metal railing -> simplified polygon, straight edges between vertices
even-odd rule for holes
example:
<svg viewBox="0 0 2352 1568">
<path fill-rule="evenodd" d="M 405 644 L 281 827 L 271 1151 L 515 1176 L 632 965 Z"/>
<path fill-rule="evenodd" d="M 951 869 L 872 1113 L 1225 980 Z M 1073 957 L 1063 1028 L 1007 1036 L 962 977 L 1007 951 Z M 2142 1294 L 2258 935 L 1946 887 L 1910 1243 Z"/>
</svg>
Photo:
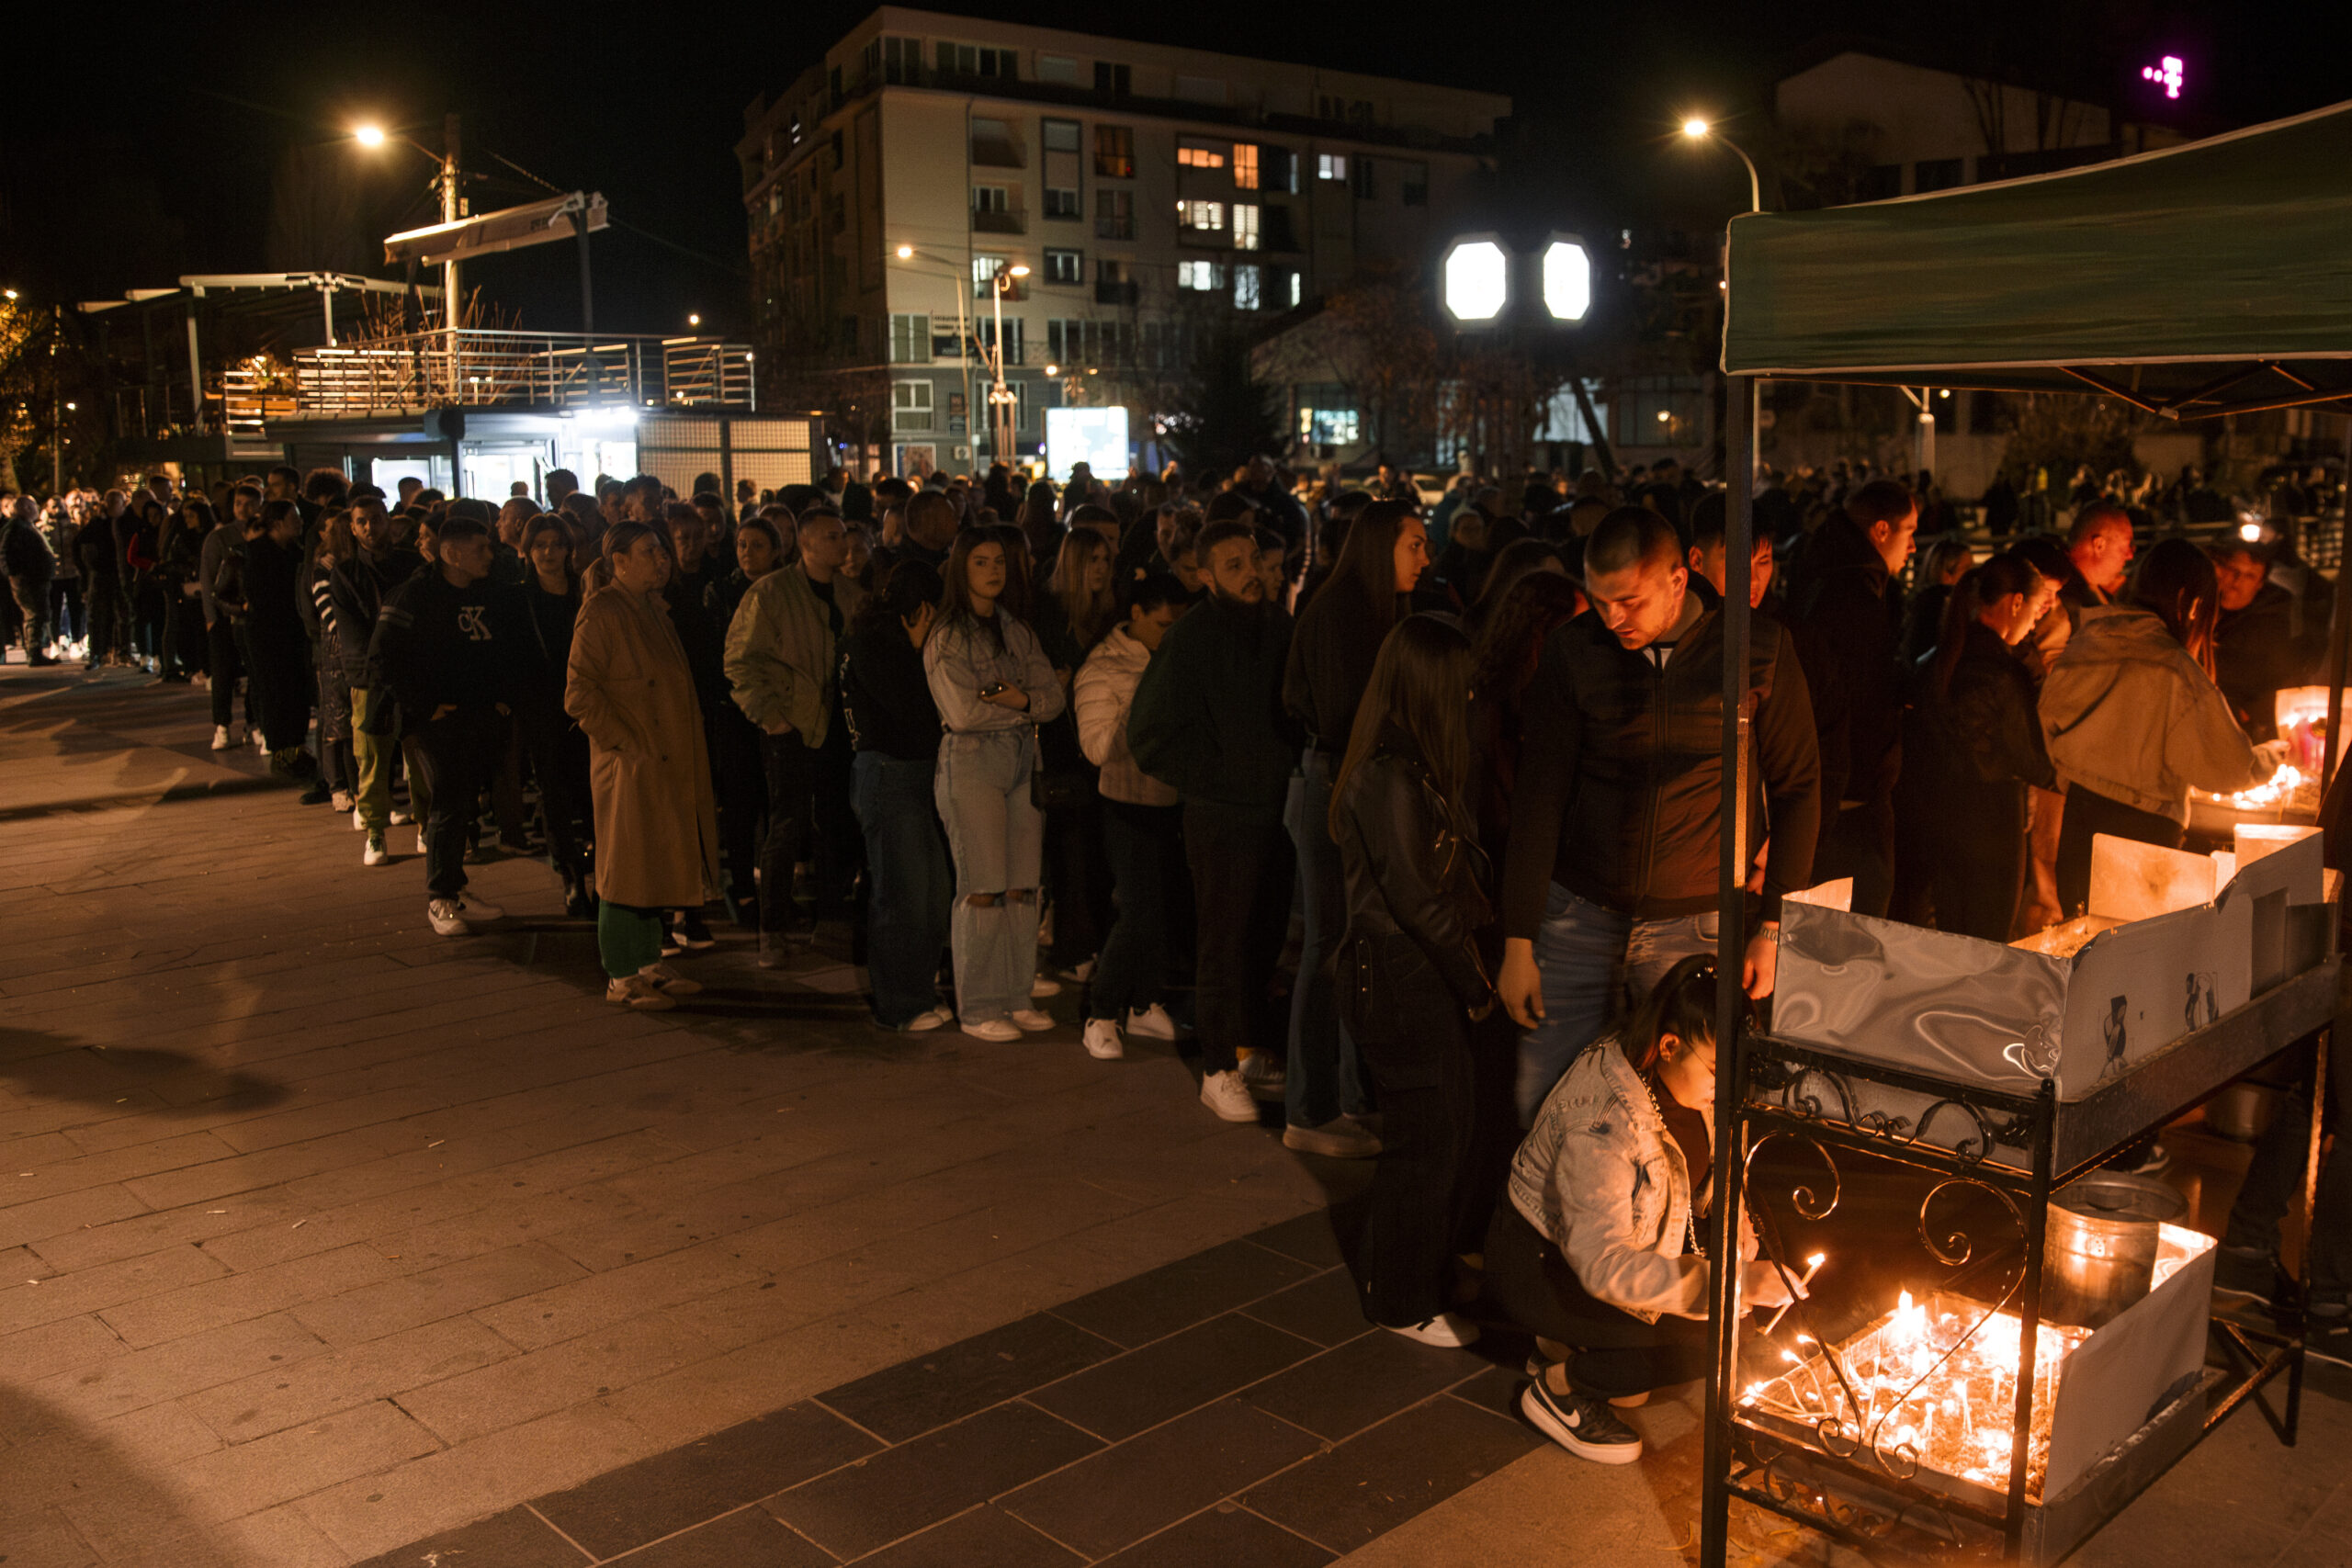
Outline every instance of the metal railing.
<svg viewBox="0 0 2352 1568">
<path fill-rule="evenodd" d="M 380 415 L 450 406 L 560 406 L 625 401 L 637 406 L 753 408 L 754 362 L 749 344 L 707 339 L 464 330 L 455 333 L 424 333 L 357 345 L 299 350 L 290 371 L 265 388 L 252 370 L 228 369 L 216 389 L 224 429 L 258 431 L 269 420 Z"/>
</svg>

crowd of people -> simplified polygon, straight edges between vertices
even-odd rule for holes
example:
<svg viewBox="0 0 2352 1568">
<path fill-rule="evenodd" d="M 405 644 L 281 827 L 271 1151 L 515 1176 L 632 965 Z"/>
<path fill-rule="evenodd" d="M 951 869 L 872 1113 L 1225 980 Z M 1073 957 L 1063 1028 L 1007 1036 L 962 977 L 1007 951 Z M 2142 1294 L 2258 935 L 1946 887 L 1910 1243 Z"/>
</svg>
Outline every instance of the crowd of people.
<svg viewBox="0 0 2352 1568">
<path fill-rule="evenodd" d="M 487 502 L 285 468 L 202 492 L 171 484 L 11 503 L 2 547 L 30 662 L 70 658 L 209 683 L 216 748 L 253 743 L 361 836 L 363 866 L 394 863 L 393 828 L 414 825 L 432 930 L 458 938 L 503 917 L 469 889 L 468 864 L 503 853 L 544 854 L 574 917 L 592 917 L 612 1003 L 667 1010 L 703 988 L 677 961 L 714 946 L 713 918 L 752 931 L 762 968 L 788 967 L 828 921 L 847 931 L 878 1028 L 1008 1042 L 1057 1027 L 1045 999 L 1078 987 L 1082 1050 L 1113 1060 L 1133 1038 L 1196 1043 L 1204 1108 L 1237 1123 L 1278 1102 L 1291 1148 L 1376 1162 L 1353 1269 L 1368 1320 L 1433 1345 L 1470 1343 L 1473 1293 L 1539 1337 L 1524 1412 L 1572 1452 L 1616 1464 L 1642 1451 L 1617 1409 L 1699 1373 L 1704 1356 L 1722 778 L 1726 496 L 1678 467 L 1452 484 L 1433 505 L 1386 466 L 1363 486 L 1294 485 L 1261 458 L 1228 476 L 1094 479 L 830 477 L 770 494 L 550 473 L 545 497 Z M 2193 787 L 2229 792 L 2272 774 L 2271 696 L 2313 673 L 2327 619 L 2289 525 L 2202 547 L 2094 486 L 2042 532 L 2006 528 L 1980 560 L 1929 480 L 1840 468 L 1766 478 L 1755 503 L 1747 697 L 1755 747 L 1740 985 L 1759 1004 L 1771 995 L 1781 898 L 1850 877 L 1852 908 L 2003 942 L 2083 909 L 2094 832 L 2178 846 Z M 2251 1212 L 2225 1240 L 2222 1288 L 2267 1289 L 2278 1215 Z M 1743 1301 L 1769 1310 L 1800 1289 L 1742 1221 Z M 2342 1339 L 2348 1261 L 2340 1245 L 2318 1263 L 2319 1319 Z"/>
</svg>

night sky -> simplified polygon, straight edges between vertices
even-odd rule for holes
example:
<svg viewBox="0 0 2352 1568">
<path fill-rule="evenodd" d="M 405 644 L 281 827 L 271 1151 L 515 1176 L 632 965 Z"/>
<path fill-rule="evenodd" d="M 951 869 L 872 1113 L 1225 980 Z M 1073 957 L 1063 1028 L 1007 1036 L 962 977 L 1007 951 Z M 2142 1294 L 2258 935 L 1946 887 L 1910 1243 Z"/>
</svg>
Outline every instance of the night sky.
<svg viewBox="0 0 2352 1568">
<path fill-rule="evenodd" d="M 542 195 L 493 153 L 562 188 L 602 188 L 619 224 L 594 242 L 599 325 L 606 330 L 683 331 L 690 310 L 719 329 L 743 322 L 743 220 L 732 148 L 753 95 L 779 90 L 872 6 L 832 0 L 757 6 L 482 4 L 111 6 L 49 0 L 0 34 L 11 67 L 9 106 L 0 109 L 0 275 L 38 299 L 110 298 L 191 273 L 333 268 L 384 275 L 378 238 L 435 219 L 427 160 L 406 149 L 357 150 L 347 128 L 375 118 L 437 149 L 443 113 L 461 112 L 474 211 Z M 1520 106 L 1505 198 L 1566 225 L 1702 221 L 1744 203 L 1732 163 L 1697 161 L 1668 134 L 1685 107 L 1753 114 L 1775 60 L 1829 32 L 2120 95 L 2143 61 L 2175 52 L 2190 62 L 2187 109 L 2212 125 L 2256 121 L 2337 100 L 2352 40 L 2352 6 L 2243 0 L 2200 5 L 2007 0 L 1923 6 L 1795 0 L 1739 4 L 1654 0 L 1604 6 L 1498 0 L 1464 7 L 1195 3 L 1144 9 L 1003 0 L 933 7 L 1435 81 L 1510 94 Z M 515 326 L 576 328 L 576 264 L 568 245 L 484 261 L 469 276 Z"/>
</svg>

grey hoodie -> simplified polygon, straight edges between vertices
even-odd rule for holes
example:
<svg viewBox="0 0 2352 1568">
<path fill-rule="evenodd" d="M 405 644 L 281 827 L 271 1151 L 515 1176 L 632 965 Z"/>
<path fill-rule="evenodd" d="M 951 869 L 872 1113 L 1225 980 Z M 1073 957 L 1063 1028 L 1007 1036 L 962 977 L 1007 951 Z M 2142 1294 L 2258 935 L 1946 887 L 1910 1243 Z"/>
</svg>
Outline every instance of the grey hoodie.
<svg viewBox="0 0 2352 1568">
<path fill-rule="evenodd" d="M 2079 627 L 2050 671 L 2039 701 L 2040 720 L 2059 778 L 2145 812 L 2187 823 L 2190 786 L 2222 795 L 2268 781 L 2276 766 L 2244 732 L 2218 688 L 2154 613 L 2133 605 L 2113 604 L 2082 610 Z"/>
</svg>

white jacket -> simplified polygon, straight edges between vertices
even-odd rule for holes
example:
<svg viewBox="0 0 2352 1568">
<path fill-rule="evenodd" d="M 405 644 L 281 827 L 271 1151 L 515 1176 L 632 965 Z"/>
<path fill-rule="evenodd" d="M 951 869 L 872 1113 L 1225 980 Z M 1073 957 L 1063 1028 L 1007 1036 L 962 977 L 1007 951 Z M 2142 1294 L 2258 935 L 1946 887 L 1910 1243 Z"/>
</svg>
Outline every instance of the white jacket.
<svg viewBox="0 0 2352 1568">
<path fill-rule="evenodd" d="M 1101 769 L 1099 790 L 1105 798 L 1142 806 L 1167 807 L 1180 804 L 1178 790 L 1142 772 L 1134 761 L 1126 738 L 1127 722 L 1135 693 L 1152 655 L 1121 626 L 1116 626 L 1098 642 L 1080 667 L 1074 682 L 1073 699 L 1080 745 L 1088 759 Z"/>
<path fill-rule="evenodd" d="M 2075 636 L 2049 671 L 2038 704 L 2051 759 L 2061 779 L 2145 812 L 2186 823 L 2190 785 L 2222 795 L 2263 784 L 2275 773 L 2275 764 L 2245 733 L 2214 683 L 2154 613 L 2134 606 L 2114 605 L 2086 609 Z"/>
<path fill-rule="evenodd" d="M 1548 1096 L 1514 1158 L 1509 1179 L 1510 1199 L 1522 1216 L 1556 1247 L 1590 1295 L 1647 1322 L 1665 1314 L 1704 1319 L 1708 1312 L 1710 1265 L 1705 1258 L 1684 1251 L 1690 1221 L 1691 1182 L 1680 1150 L 1616 1037 L 1611 1033 L 1583 1051 Z M 1743 1260 L 1757 1257 L 1757 1243 L 1743 1205 L 1739 1250 Z M 1702 1109 L 1713 1141 L 1712 1106 Z"/>
</svg>

